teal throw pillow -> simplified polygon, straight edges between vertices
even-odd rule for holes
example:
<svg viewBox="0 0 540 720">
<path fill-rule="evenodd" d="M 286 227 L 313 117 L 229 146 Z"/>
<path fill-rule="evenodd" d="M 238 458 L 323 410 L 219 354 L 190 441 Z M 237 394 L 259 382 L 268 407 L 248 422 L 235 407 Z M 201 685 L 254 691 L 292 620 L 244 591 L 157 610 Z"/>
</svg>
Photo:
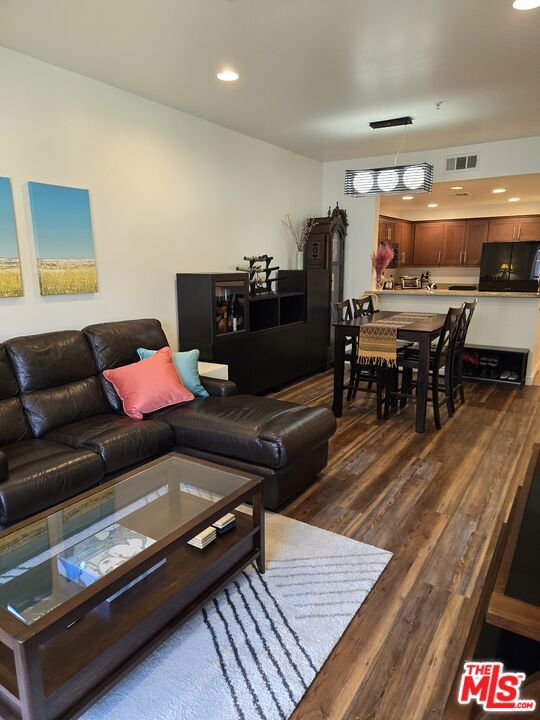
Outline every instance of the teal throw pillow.
<svg viewBox="0 0 540 720">
<path fill-rule="evenodd" d="M 182 352 L 172 352 L 173 363 L 180 376 L 185 387 L 193 393 L 197 397 L 209 397 L 208 393 L 201 384 L 198 368 L 198 362 L 200 354 L 198 349 Z M 141 360 L 148 358 L 154 355 L 156 351 L 142 348 L 138 348 L 137 352 Z"/>
</svg>

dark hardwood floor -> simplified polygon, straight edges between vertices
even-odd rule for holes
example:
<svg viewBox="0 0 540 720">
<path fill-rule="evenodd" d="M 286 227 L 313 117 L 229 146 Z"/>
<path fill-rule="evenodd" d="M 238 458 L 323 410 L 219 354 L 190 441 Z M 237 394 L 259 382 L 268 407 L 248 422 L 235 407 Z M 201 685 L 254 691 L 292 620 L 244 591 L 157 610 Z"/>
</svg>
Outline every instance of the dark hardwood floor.
<svg viewBox="0 0 540 720">
<path fill-rule="evenodd" d="M 489 385 L 467 385 L 467 401 L 450 420 L 443 415 L 443 430 L 436 432 L 430 410 L 426 434 L 414 433 L 414 406 L 385 422 L 375 420 L 374 397 L 360 393 L 354 403 L 346 403 L 331 448 L 329 464 L 316 483 L 286 508 L 283 514 L 393 551 L 394 557 L 293 715 L 294 720 L 337 719 L 413 719 L 457 717 L 445 709 L 501 528 L 518 487 L 522 483 L 533 443 L 540 442 L 540 387 L 526 387 L 520 391 Z M 332 374 L 327 372 L 276 393 L 274 397 L 315 405 L 331 406 Z"/>
</svg>

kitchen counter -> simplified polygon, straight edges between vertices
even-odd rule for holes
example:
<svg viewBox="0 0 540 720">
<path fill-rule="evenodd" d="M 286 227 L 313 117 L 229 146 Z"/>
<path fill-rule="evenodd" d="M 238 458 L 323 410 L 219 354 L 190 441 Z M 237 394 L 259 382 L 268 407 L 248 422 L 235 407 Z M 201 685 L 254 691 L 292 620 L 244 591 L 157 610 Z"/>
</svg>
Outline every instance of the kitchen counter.
<svg viewBox="0 0 540 720">
<path fill-rule="evenodd" d="M 467 340 L 470 344 L 497 347 L 527 348 L 529 352 L 526 382 L 530 385 L 540 366 L 540 295 L 534 293 L 512 292 L 455 291 L 448 289 L 448 285 L 442 285 L 436 290 L 429 293 L 426 289 L 406 290 L 402 289 L 375 291 L 382 310 L 395 311 L 426 312 L 446 313 L 450 305 L 456 307 L 465 301 L 477 298 L 478 302 L 469 330 Z"/>
<path fill-rule="evenodd" d="M 380 290 L 368 291 L 380 295 L 420 295 L 429 297 L 432 296 L 451 296 L 474 297 L 490 297 L 513 298 L 525 298 L 539 300 L 540 294 L 528 292 L 502 292 L 471 290 L 467 291 L 463 290 L 451 290 L 443 287 L 429 292 L 425 289 L 408 289 Z"/>
</svg>

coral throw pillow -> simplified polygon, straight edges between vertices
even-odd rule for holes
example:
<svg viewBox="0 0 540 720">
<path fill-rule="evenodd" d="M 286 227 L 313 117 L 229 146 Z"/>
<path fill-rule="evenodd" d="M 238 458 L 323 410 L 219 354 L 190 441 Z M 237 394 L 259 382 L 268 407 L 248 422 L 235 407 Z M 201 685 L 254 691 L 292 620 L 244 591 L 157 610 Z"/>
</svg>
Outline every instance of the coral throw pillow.
<svg viewBox="0 0 540 720">
<path fill-rule="evenodd" d="M 172 352 L 169 347 L 164 347 L 151 357 L 133 364 L 110 370 L 104 370 L 103 375 L 113 386 L 122 401 L 125 413 L 132 418 L 141 419 L 144 414 L 175 404 L 193 400 L 194 396 L 183 384 L 173 363 Z"/>
</svg>

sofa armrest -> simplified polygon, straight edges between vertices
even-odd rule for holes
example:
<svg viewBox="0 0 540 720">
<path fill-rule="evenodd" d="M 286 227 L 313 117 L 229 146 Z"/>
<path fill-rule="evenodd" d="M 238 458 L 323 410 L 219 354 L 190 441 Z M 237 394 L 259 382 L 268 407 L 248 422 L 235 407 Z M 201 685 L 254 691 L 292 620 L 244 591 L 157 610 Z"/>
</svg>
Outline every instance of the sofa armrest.
<svg viewBox="0 0 540 720">
<path fill-rule="evenodd" d="M 9 476 L 8 462 L 8 458 L 6 453 L 0 450 L 0 482 L 3 482 L 7 480 Z"/>
<path fill-rule="evenodd" d="M 219 397 L 226 397 L 238 394 L 238 390 L 236 384 L 232 381 L 209 377 L 201 376 L 200 379 L 203 386 L 209 394 L 210 396 Z"/>
</svg>

